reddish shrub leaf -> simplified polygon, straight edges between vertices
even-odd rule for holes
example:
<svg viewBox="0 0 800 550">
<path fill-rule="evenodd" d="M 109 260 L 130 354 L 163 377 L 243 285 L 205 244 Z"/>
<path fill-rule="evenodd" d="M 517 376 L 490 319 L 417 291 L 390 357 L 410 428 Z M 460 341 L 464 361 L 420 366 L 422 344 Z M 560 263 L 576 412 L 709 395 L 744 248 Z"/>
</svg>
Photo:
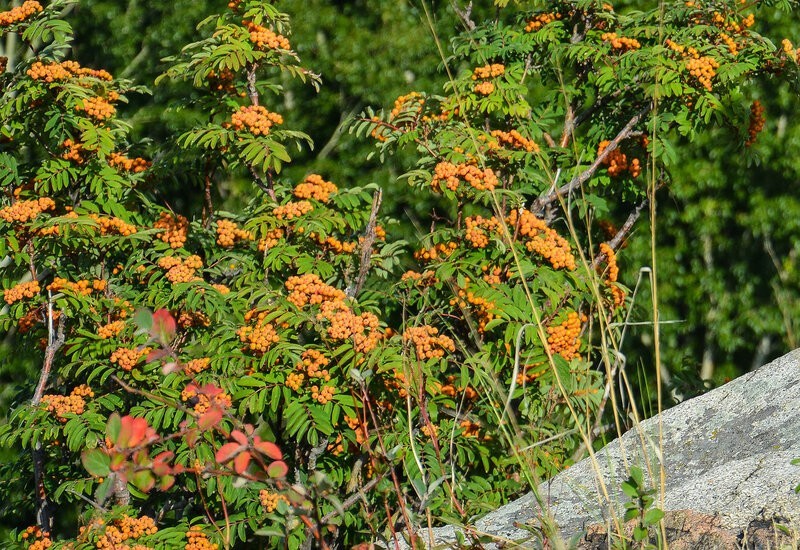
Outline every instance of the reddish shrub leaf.
<svg viewBox="0 0 800 550">
<path fill-rule="evenodd" d="M 198 419 L 198 427 L 202 430 L 207 430 L 213 427 L 217 426 L 223 417 L 223 410 L 217 407 L 212 407 Z"/>
<path fill-rule="evenodd" d="M 100 477 L 105 477 L 109 475 L 110 471 L 109 465 L 111 461 L 109 455 L 102 450 L 95 448 L 82 453 L 81 457 L 82 463 L 87 472 L 93 476 Z"/>
<path fill-rule="evenodd" d="M 246 451 L 241 453 L 235 458 L 233 467 L 235 472 L 240 475 L 245 472 L 251 460 L 251 453 Z"/>
<path fill-rule="evenodd" d="M 215 458 L 218 463 L 223 464 L 231 460 L 242 451 L 247 447 L 235 442 L 231 442 L 224 445 L 215 453 Z"/>
<path fill-rule="evenodd" d="M 125 454 L 121 453 L 113 452 L 110 461 L 110 469 L 113 471 L 117 471 L 121 469 L 125 465 L 126 459 Z"/>
<path fill-rule="evenodd" d="M 152 317 L 153 323 L 150 332 L 151 337 L 158 340 L 167 345 L 175 334 L 177 326 L 175 320 L 168 310 L 162 308 L 156 311 Z"/>
<path fill-rule="evenodd" d="M 162 491 L 166 491 L 174 485 L 175 481 L 175 477 L 172 475 L 164 475 L 159 480 L 158 489 Z"/>
<path fill-rule="evenodd" d="M 240 444 L 245 446 L 249 444 L 247 436 L 242 432 L 238 430 L 233 430 L 231 433 L 231 437 Z"/>
<path fill-rule="evenodd" d="M 149 427 L 147 421 L 143 418 L 135 418 L 128 416 L 123 419 L 123 425 L 126 419 L 130 419 L 131 429 L 130 427 L 131 433 L 130 438 L 128 441 L 128 445 L 132 448 L 137 446 L 145 440 Z"/>
<path fill-rule="evenodd" d="M 274 461 L 267 467 L 267 471 L 268 475 L 272 478 L 280 478 L 284 477 L 288 472 L 288 467 L 286 463 L 282 461 Z"/>
<path fill-rule="evenodd" d="M 148 470 L 140 470 L 142 471 L 135 472 L 130 480 L 135 487 L 143 492 L 148 492 L 155 486 L 155 479 L 152 473 Z"/>
<path fill-rule="evenodd" d="M 282 453 L 279 447 L 275 444 L 271 442 L 265 441 L 260 440 L 257 436 L 255 441 L 254 446 L 258 451 L 270 458 L 274 460 L 282 460 Z"/>
</svg>

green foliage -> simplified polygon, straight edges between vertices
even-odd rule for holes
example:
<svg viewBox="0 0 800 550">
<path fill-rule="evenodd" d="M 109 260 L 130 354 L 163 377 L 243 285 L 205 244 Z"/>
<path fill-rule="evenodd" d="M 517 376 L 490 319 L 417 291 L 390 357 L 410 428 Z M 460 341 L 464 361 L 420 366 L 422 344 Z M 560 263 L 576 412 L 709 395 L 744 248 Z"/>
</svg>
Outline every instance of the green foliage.
<svg viewBox="0 0 800 550">
<path fill-rule="evenodd" d="M 410 245 L 392 235 L 393 225 L 378 219 L 383 190 L 366 179 L 342 189 L 319 175 L 285 167 L 310 150 L 311 139 L 283 119 L 292 80 L 318 87 L 319 77 L 301 64 L 287 16 L 268 2 L 243 0 L 201 20 L 189 44 L 169 59 L 157 88 L 175 90 L 172 112 L 195 111 L 175 138 L 151 142 L 153 163 L 131 156 L 130 126 L 116 116 L 118 105 L 146 90 L 67 60 L 70 30 L 60 17 L 65 4 L 56 2 L 5 28 L 36 53 L 0 76 L 2 220 L 4 311 L 0 329 L 36 359 L 37 372 L 21 378 L 8 423 L 0 428 L 0 446 L 17 454 L 3 471 L 2 499 L 61 544 L 94 545 L 127 528 L 129 542 L 174 548 L 207 539 L 221 546 L 351 545 L 405 536 L 428 519 L 467 521 L 577 460 L 601 427 L 614 374 L 626 291 L 617 280 L 616 254 L 625 235 L 604 237 L 593 221 L 615 210 L 639 211 L 635 204 L 670 182 L 667 169 L 678 161 L 676 144 L 748 114 L 735 107 L 748 80 L 781 71 L 793 79 L 797 64 L 746 25 L 736 33 L 737 55 L 722 38 L 740 4 L 715 4 L 727 17 L 720 22 L 709 5 L 618 14 L 595 2 L 555 2 L 537 14 L 506 7 L 484 21 L 466 20 L 444 63 L 450 78 L 441 89 L 402 94 L 386 112 L 369 109 L 349 122 L 354 137 L 376 141 L 376 156 L 414 159 L 403 179 L 435 209 L 423 223 L 432 230 Z M 201 198 L 184 218 L 162 204 L 157 189 L 185 176 L 201 184 Z M 252 185 L 247 203 L 231 212 L 219 208 L 219 189 L 234 179 Z M 657 521 L 640 479 L 631 478 L 642 529 Z M 400 263 L 414 267 L 400 277 Z"/>
</svg>

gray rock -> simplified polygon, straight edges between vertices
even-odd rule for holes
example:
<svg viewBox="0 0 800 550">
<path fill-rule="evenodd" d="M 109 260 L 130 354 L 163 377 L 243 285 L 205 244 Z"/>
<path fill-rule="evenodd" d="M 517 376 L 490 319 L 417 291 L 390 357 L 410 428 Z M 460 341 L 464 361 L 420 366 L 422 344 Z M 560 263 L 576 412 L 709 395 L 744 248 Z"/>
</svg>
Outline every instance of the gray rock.
<svg viewBox="0 0 800 550">
<path fill-rule="evenodd" d="M 592 523 L 610 524 L 613 507 L 620 518 L 626 500 L 618 485 L 628 477 L 628 465 L 638 465 L 645 470 L 645 479 L 659 487 L 659 420 L 663 431 L 663 461 L 665 477 L 664 511 L 691 510 L 702 515 L 712 515 L 721 529 L 745 532 L 756 518 L 778 518 L 796 530 L 800 524 L 800 496 L 793 491 L 800 482 L 800 466 L 790 465 L 791 460 L 800 457 L 800 349 L 699 397 L 686 401 L 639 425 L 597 452 L 540 486 L 540 493 L 566 541 L 576 541 Z M 525 526 L 538 526 L 539 508 L 531 492 L 476 521 L 467 531 L 488 536 L 498 543 L 515 541 L 520 547 L 531 548 L 539 546 Z M 437 547 L 453 547 L 457 536 L 454 526 L 419 532 L 424 540 L 432 540 Z M 655 477 L 648 477 L 647 466 Z M 606 490 L 601 491 L 601 478 Z"/>
</svg>

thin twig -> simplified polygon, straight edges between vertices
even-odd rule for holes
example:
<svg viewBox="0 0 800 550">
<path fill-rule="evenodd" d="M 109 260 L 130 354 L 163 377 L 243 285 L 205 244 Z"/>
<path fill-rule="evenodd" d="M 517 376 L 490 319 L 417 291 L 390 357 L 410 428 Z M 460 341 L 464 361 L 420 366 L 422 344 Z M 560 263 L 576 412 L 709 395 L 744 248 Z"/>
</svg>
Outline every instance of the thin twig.
<svg viewBox="0 0 800 550">
<path fill-rule="evenodd" d="M 632 230 L 642 211 L 648 205 L 649 199 L 645 198 L 642 202 L 638 204 L 630 214 L 625 222 L 618 232 L 607 243 L 612 250 L 616 251 L 623 243 Z M 593 260 L 592 267 L 595 268 L 606 259 L 606 255 L 603 253 L 599 253 Z"/>
</svg>

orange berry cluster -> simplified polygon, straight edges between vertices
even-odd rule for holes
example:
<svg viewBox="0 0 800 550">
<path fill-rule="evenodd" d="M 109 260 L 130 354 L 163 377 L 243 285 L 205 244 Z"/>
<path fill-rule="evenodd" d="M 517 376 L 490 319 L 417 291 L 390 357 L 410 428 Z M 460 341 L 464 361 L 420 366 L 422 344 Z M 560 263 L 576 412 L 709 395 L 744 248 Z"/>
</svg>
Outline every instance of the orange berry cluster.
<svg viewBox="0 0 800 550">
<path fill-rule="evenodd" d="M 99 327 L 97 334 L 100 339 L 107 339 L 112 338 L 118 335 L 125 327 L 125 321 L 121 320 L 117 320 Z"/>
<path fill-rule="evenodd" d="M 699 52 L 693 47 L 686 47 L 676 43 L 668 39 L 666 42 L 667 47 L 676 52 L 680 53 L 685 59 L 685 67 L 694 78 L 708 91 L 712 91 L 712 81 L 714 76 L 716 76 L 716 69 L 719 68 L 719 63 L 713 58 L 709 56 L 701 56 Z"/>
<path fill-rule="evenodd" d="M 308 304 L 314 305 L 332 301 L 343 301 L 346 297 L 344 292 L 324 283 L 317 274 L 308 273 L 301 276 L 295 276 L 289 277 L 285 283 L 285 287 L 290 293 L 287 298 L 289 302 L 293 303 L 296 307 L 301 308 Z"/>
<path fill-rule="evenodd" d="M 211 396 L 207 395 L 199 390 L 195 384 L 188 384 L 181 393 L 181 400 L 194 402 L 193 409 L 195 413 L 201 415 L 208 411 L 212 406 L 219 408 L 226 409 L 232 407 L 232 401 L 230 396 L 224 392 L 220 391 L 216 392 Z"/>
<path fill-rule="evenodd" d="M 319 236 L 315 233 L 310 233 L 309 238 L 316 241 L 319 245 L 325 249 L 330 250 L 337 254 L 349 254 L 353 252 L 357 246 L 355 242 L 343 242 L 332 236 L 325 237 Z"/>
<path fill-rule="evenodd" d="M 629 164 L 627 157 L 619 148 L 614 148 L 605 158 L 602 163 L 604 166 L 608 166 L 608 174 L 613 177 L 617 177 L 626 171 L 630 172 L 632 177 L 638 177 L 641 173 L 641 164 L 638 158 L 634 158 Z M 611 141 L 604 140 L 599 143 L 598 148 L 598 157 L 609 145 Z"/>
<path fill-rule="evenodd" d="M 177 316 L 176 321 L 177 325 L 184 329 L 194 327 L 209 327 L 211 322 L 209 317 L 201 311 L 193 311 L 181 310 Z"/>
<path fill-rule="evenodd" d="M 83 155 L 84 151 L 83 145 L 79 142 L 74 142 L 69 138 L 62 143 L 62 147 L 67 150 L 63 153 L 62 152 L 61 158 L 81 165 L 85 160 Z"/>
<path fill-rule="evenodd" d="M 712 17 L 712 22 L 716 25 L 723 28 L 727 31 L 734 33 L 742 33 L 747 29 L 753 26 L 755 22 L 755 17 L 753 13 L 746 16 L 741 22 L 731 21 L 727 21 L 725 16 L 715 11 Z"/>
<path fill-rule="evenodd" d="M 301 362 L 297 363 L 297 368 L 302 371 L 304 369 L 310 378 L 321 378 L 328 382 L 331 377 L 328 370 L 324 368 L 330 363 L 330 360 L 320 351 L 313 349 L 308 349 L 301 354 Z"/>
<path fill-rule="evenodd" d="M 320 311 L 317 315 L 317 320 L 327 320 L 330 324 L 327 329 L 327 336 L 336 340 L 347 340 L 352 338 L 355 352 L 367 353 L 375 348 L 384 335 L 379 329 L 379 319 L 373 314 L 365 311 L 359 315 L 355 314 L 344 302 L 340 301 L 329 301 L 321 304 Z"/>
<path fill-rule="evenodd" d="M 196 271 L 202 268 L 202 261 L 200 257 L 196 255 L 192 255 L 183 260 L 174 256 L 166 256 L 159 259 L 157 265 L 161 268 L 166 270 L 166 277 L 171 283 L 175 284 L 201 280 L 201 278 L 195 275 Z"/>
<path fill-rule="evenodd" d="M 107 217 L 94 214 L 90 214 L 89 217 L 98 224 L 101 235 L 117 234 L 123 236 L 128 236 L 134 234 L 137 230 L 135 226 L 128 223 L 117 217 Z"/>
<path fill-rule="evenodd" d="M 393 120 L 405 111 L 414 111 L 417 113 L 421 112 L 425 102 L 425 99 L 417 92 L 412 92 L 400 96 L 395 100 L 392 111 L 391 110 L 389 120 Z"/>
<path fill-rule="evenodd" d="M 245 322 L 249 324 L 255 316 L 255 322 L 254 326 L 245 326 L 238 328 L 237 333 L 241 342 L 247 344 L 247 349 L 261 355 L 266 352 L 272 345 L 280 340 L 279 336 L 276 331 L 274 325 L 265 321 L 269 312 L 251 310 L 245 316 Z"/>
<path fill-rule="evenodd" d="M 435 425 L 431 424 L 427 424 L 420 427 L 420 432 L 429 438 L 438 437 L 439 428 Z"/>
<path fill-rule="evenodd" d="M 218 550 L 218 545 L 209 541 L 206 534 L 202 532 L 200 525 L 193 525 L 186 533 L 187 542 L 183 550 Z"/>
<path fill-rule="evenodd" d="M 500 130 L 493 130 L 490 135 L 498 141 L 495 143 L 509 146 L 509 147 L 516 149 L 521 149 L 530 152 L 539 152 L 539 147 L 534 141 L 523 136 L 516 130 L 513 129 L 508 132 Z M 489 147 L 490 149 L 494 148 L 496 144 L 490 142 Z"/>
<path fill-rule="evenodd" d="M 71 413 L 78 415 L 82 414 L 85 409 L 85 398 L 90 398 L 94 396 L 94 393 L 89 386 L 84 384 L 74 388 L 69 396 L 65 396 L 49 394 L 42 396 L 42 402 L 48 411 L 55 415 L 62 423 L 67 421 L 66 414 Z"/>
<path fill-rule="evenodd" d="M 41 80 L 49 83 L 67 80 L 75 76 L 89 76 L 108 81 L 114 80 L 111 74 L 104 70 L 95 70 L 81 67 L 76 61 L 66 61 L 59 63 L 53 63 L 47 64 L 36 61 L 25 73 L 34 80 Z"/>
<path fill-rule="evenodd" d="M 99 279 L 89 280 L 80 280 L 72 282 L 60 277 L 54 277 L 53 282 L 46 287 L 47 290 L 53 292 L 63 291 L 65 290 L 73 293 L 79 295 L 87 296 L 96 291 L 100 292 L 104 291 L 107 285 L 107 281 Z"/>
<path fill-rule="evenodd" d="M 473 248 L 485 248 L 489 243 L 489 234 L 498 230 L 499 226 L 499 221 L 493 216 L 489 218 L 484 218 L 479 215 L 477 216 L 470 216 L 465 219 L 466 228 L 465 233 L 465 239 L 470 243 Z"/>
<path fill-rule="evenodd" d="M 738 53 L 738 46 L 734 39 L 725 33 L 720 33 L 719 37 L 728 48 L 729 51 L 732 56 L 736 56 Z"/>
<path fill-rule="evenodd" d="M 283 495 L 265 490 L 261 490 L 259 493 L 259 498 L 261 505 L 265 508 L 267 513 L 271 513 L 276 510 L 279 502 L 284 501 L 288 506 L 289 502 L 288 498 Z"/>
<path fill-rule="evenodd" d="M 206 77 L 211 91 L 221 92 L 231 94 L 236 93 L 236 88 L 234 83 L 235 73 L 227 69 L 223 69 L 219 74 L 212 70 Z"/>
<path fill-rule="evenodd" d="M 190 376 L 193 376 L 199 373 L 208 368 L 210 362 L 210 358 L 205 357 L 189 360 L 184 366 L 184 373 Z"/>
<path fill-rule="evenodd" d="M 609 42 L 613 49 L 625 51 L 636 50 L 640 49 L 641 45 L 638 40 L 624 37 L 620 37 L 615 33 L 603 33 L 600 39 L 604 42 Z"/>
<path fill-rule="evenodd" d="M 174 216 L 167 212 L 162 212 L 153 227 L 156 229 L 161 229 L 165 230 L 158 235 L 162 241 L 169 244 L 171 248 L 175 249 L 180 248 L 184 245 L 188 235 L 189 224 L 187 218 L 181 215 Z"/>
<path fill-rule="evenodd" d="M 459 425 L 462 430 L 462 435 L 465 437 L 478 437 L 482 426 L 478 423 L 465 419 L 460 422 Z M 484 437 L 483 439 L 490 439 L 489 435 Z"/>
<path fill-rule="evenodd" d="M 368 441 L 368 430 L 366 425 L 362 423 L 360 419 L 356 417 L 356 418 L 345 415 L 345 421 L 350 429 L 354 431 L 356 435 L 356 444 L 362 445 Z"/>
<path fill-rule="evenodd" d="M 286 386 L 295 391 L 299 391 L 302 385 L 305 378 L 305 375 L 301 373 L 288 373 L 285 384 Z"/>
<path fill-rule="evenodd" d="M 42 11 L 43 9 L 40 3 L 34 0 L 26 0 L 21 6 L 15 7 L 8 11 L 0 12 L 0 28 L 21 22 L 33 15 Z"/>
<path fill-rule="evenodd" d="M 758 134 L 763 130 L 765 122 L 764 112 L 765 110 L 762 104 L 757 100 L 755 100 L 750 107 L 750 115 L 748 131 L 748 138 L 745 144 L 748 147 L 755 143 Z"/>
<path fill-rule="evenodd" d="M 246 241 L 250 241 L 254 239 L 253 234 L 249 231 L 242 230 L 232 221 L 223 219 L 217 222 L 217 244 L 225 248 L 232 248 L 237 242 Z"/>
<path fill-rule="evenodd" d="M 618 279 L 619 270 L 615 253 L 611 246 L 606 243 L 601 243 L 599 247 L 600 252 L 606 257 L 607 267 L 605 283 L 611 291 L 613 304 L 614 308 L 624 305 L 625 296 L 625 292 L 615 284 Z"/>
<path fill-rule="evenodd" d="M 305 179 L 294 188 L 293 193 L 296 198 L 301 199 L 314 199 L 324 203 L 328 202 L 331 194 L 335 194 L 338 190 L 337 186 L 331 182 L 324 180 L 320 175 L 314 174 L 309 174 Z"/>
<path fill-rule="evenodd" d="M 144 159 L 139 157 L 131 159 L 122 154 L 114 152 L 109 155 L 108 160 L 109 165 L 127 172 L 138 173 L 144 172 L 150 166 L 150 162 Z"/>
<path fill-rule="evenodd" d="M 28 332 L 37 324 L 43 321 L 44 314 L 43 316 L 42 308 L 36 307 L 25 313 L 19 320 L 17 324 L 17 330 L 20 334 L 24 334 Z M 53 311 L 53 318 L 55 322 L 61 312 Z"/>
<path fill-rule="evenodd" d="M 9 306 L 20 300 L 28 298 L 32 298 L 40 292 L 40 286 L 38 281 L 34 280 L 28 282 L 20 283 L 9 289 L 4 289 L 4 299 Z"/>
<path fill-rule="evenodd" d="M 475 93 L 487 96 L 494 92 L 495 88 L 496 88 L 493 82 L 487 81 L 483 81 L 476 83 L 473 89 Z"/>
<path fill-rule="evenodd" d="M 226 295 L 230 293 L 231 291 L 229 287 L 223 284 L 212 284 L 212 287 L 216 290 L 222 295 Z"/>
<path fill-rule="evenodd" d="M 84 111 L 89 117 L 94 119 L 97 121 L 103 121 L 115 115 L 116 109 L 109 101 L 101 97 L 84 98 L 83 101 L 75 107 L 77 111 Z"/>
<path fill-rule="evenodd" d="M 448 189 L 455 192 L 459 189 L 462 180 L 477 191 L 493 190 L 498 183 L 498 179 L 491 168 L 481 169 L 472 164 L 455 164 L 445 161 L 437 164 L 434 170 L 434 177 L 431 182 L 431 186 L 435 191 L 440 192 L 442 181 Z"/>
<path fill-rule="evenodd" d="M 4 56 L 0 56 L 0 74 L 2 74 L 6 72 L 8 60 L 8 57 Z"/>
<path fill-rule="evenodd" d="M 448 384 L 442 385 L 439 389 L 440 393 L 452 397 L 463 395 L 468 400 L 473 401 L 479 396 L 476 390 L 469 386 L 463 387 L 465 388 L 455 386 L 454 383 L 456 378 L 455 375 L 448 375 L 447 380 Z"/>
<path fill-rule="evenodd" d="M 266 236 L 258 241 L 258 250 L 263 252 L 275 246 L 284 236 L 284 230 L 279 228 L 278 229 L 274 229 L 267 232 Z"/>
<path fill-rule="evenodd" d="M 106 526 L 103 534 L 96 543 L 95 547 L 99 550 L 114 550 L 129 549 L 128 545 L 123 543 L 140 538 L 147 535 L 154 535 L 158 530 L 154 520 L 147 516 L 142 516 L 138 518 L 125 515 Z M 137 547 L 142 548 L 139 544 Z"/>
<path fill-rule="evenodd" d="M 48 532 L 44 532 L 37 526 L 29 526 L 21 535 L 22 539 L 30 544 L 28 545 L 26 550 L 43 550 L 51 547 L 53 543 Z"/>
<path fill-rule="evenodd" d="M 283 120 L 282 115 L 268 111 L 265 107 L 258 105 L 250 105 L 248 106 L 241 106 L 238 111 L 233 114 L 231 118 L 231 126 L 238 131 L 245 129 L 255 136 L 265 136 L 269 133 L 272 126 L 282 124 Z"/>
<path fill-rule="evenodd" d="M 501 64 L 490 64 L 485 66 L 474 69 L 472 76 L 473 81 L 482 80 L 474 85 L 474 91 L 482 95 L 489 95 L 494 91 L 495 85 L 486 79 L 494 78 L 505 73 L 505 66 Z"/>
<path fill-rule="evenodd" d="M 416 355 L 419 360 L 424 360 L 443 357 L 447 351 L 451 352 L 455 352 L 455 344 L 453 340 L 445 335 L 439 335 L 438 329 L 429 325 L 424 325 L 417 327 L 409 327 L 403 334 L 403 341 L 413 343 Z"/>
<path fill-rule="evenodd" d="M 333 386 L 324 386 L 321 388 L 316 385 L 311 387 L 311 395 L 313 399 L 324 405 L 331 401 L 334 395 L 336 390 Z"/>
<path fill-rule="evenodd" d="M 512 227 L 518 227 L 518 232 L 521 237 L 529 239 L 524 243 L 527 250 L 537 253 L 550 262 L 554 269 L 565 268 L 569 270 L 575 270 L 576 264 L 569 243 L 554 230 L 548 227 L 545 222 L 528 210 L 512 210 L 507 222 Z"/>
<path fill-rule="evenodd" d="M 278 49 L 289 50 L 291 47 L 288 39 L 281 35 L 271 30 L 264 27 L 248 21 L 243 21 L 243 24 L 249 32 L 250 41 L 254 43 L 257 48 L 262 49 Z"/>
<path fill-rule="evenodd" d="M 526 32 L 534 32 L 540 30 L 544 26 L 553 22 L 556 20 L 561 19 L 562 15 L 556 12 L 551 13 L 542 13 L 535 16 L 527 22 L 525 29 Z"/>
<path fill-rule="evenodd" d="M 402 274 L 401 281 L 413 281 L 415 286 L 420 287 L 428 287 L 437 283 L 438 281 L 433 271 L 427 270 L 421 273 L 411 270 L 410 270 Z"/>
<path fill-rule="evenodd" d="M 497 316 L 493 312 L 495 307 L 494 303 L 467 290 L 470 281 L 467 279 L 465 288 L 458 290 L 457 297 L 449 301 L 451 306 L 457 306 L 463 310 L 465 310 L 469 307 L 475 314 L 478 325 L 478 332 L 483 333 L 487 324 Z"/>
<path fill-rule="evenodd" d="M 501 64 L 488 64 L 482 67 L 475 68 L 472 75 L 472 80 L 484 79 L 493 78 L 502 75 L 505 71 L 505 66 Z"/>
<path fill-rule="evenodd" d="M 576 312 L 570 312 L 565 321 L 559 324 L 550 326 L 547 329 L 548 338 L 547 340 L 552 354 L 559 354 L 568 361 L 580 357 L 578 353 L 581 343 L 579 336 L 581 329 L 581 323 L 587 320 L 585 316 L 581 316 Z"/>
<path fill-rule="evenodd" d="M 792 42 L 787 39 L 783 39 L 781 43 L 782 47 L 782 51 L 793 61 L 796 63 L 800 62 L 800 52 L 794 48 Z"/>
<path fill-rule="evenodd" d="M 110 361 L 118 365 L 124 371 L 129 372 L 145 357 L 150 353 L 151 349 L 146 347 L 141 349 L 120 347 L 115 350 L 110 357 Z"/>
<path fill-rule="evenodd" d="M 387 134 L 391 131 L 383 123 L 383 122 L 379 116 L 374 116 L 370 119 L 377 124 L 375 126 L 370 133 L 371 137 L 381 142 L 385 142 L 388 138 Z"/>
<path fill-rule="evenodd" d="M 46 197 L 42 197 L 37 199 L 18 201 L 8 206 L 3 207 L 0 211 L 0 218 L 10 223 L 25 223 L 36 217 L 43 212 L 55 209 L 55 202 L 51 199 Z"/>
<path fill-rule="evenodd" d="M 504 270 L 499 267 L 492 267 L 484 264 L 481 269 L 484 274 L 482 277 L 484 281 L 493 286 L 498 285 L 508 279 L 508 269 Z"/>
<path fill-rule="evenodd" d="M 300 201 L 290 202 L 284 205 L 278 206 L 274 208 L 273 213 L 279 220 L 290 220 L 304 215 L 313 210 L 313 206 L 308 200 L 302 200 Z"/>
<path fill-rule="evenodd" d="M 440 243 L 429 249 L 420 249 L 414 253 L 414 259 L 423 262 L 427 262 L 442 257 L 447 257 L 457 249 L 458 244 L 452 241 L 447 243 Z"/>
</svg>

